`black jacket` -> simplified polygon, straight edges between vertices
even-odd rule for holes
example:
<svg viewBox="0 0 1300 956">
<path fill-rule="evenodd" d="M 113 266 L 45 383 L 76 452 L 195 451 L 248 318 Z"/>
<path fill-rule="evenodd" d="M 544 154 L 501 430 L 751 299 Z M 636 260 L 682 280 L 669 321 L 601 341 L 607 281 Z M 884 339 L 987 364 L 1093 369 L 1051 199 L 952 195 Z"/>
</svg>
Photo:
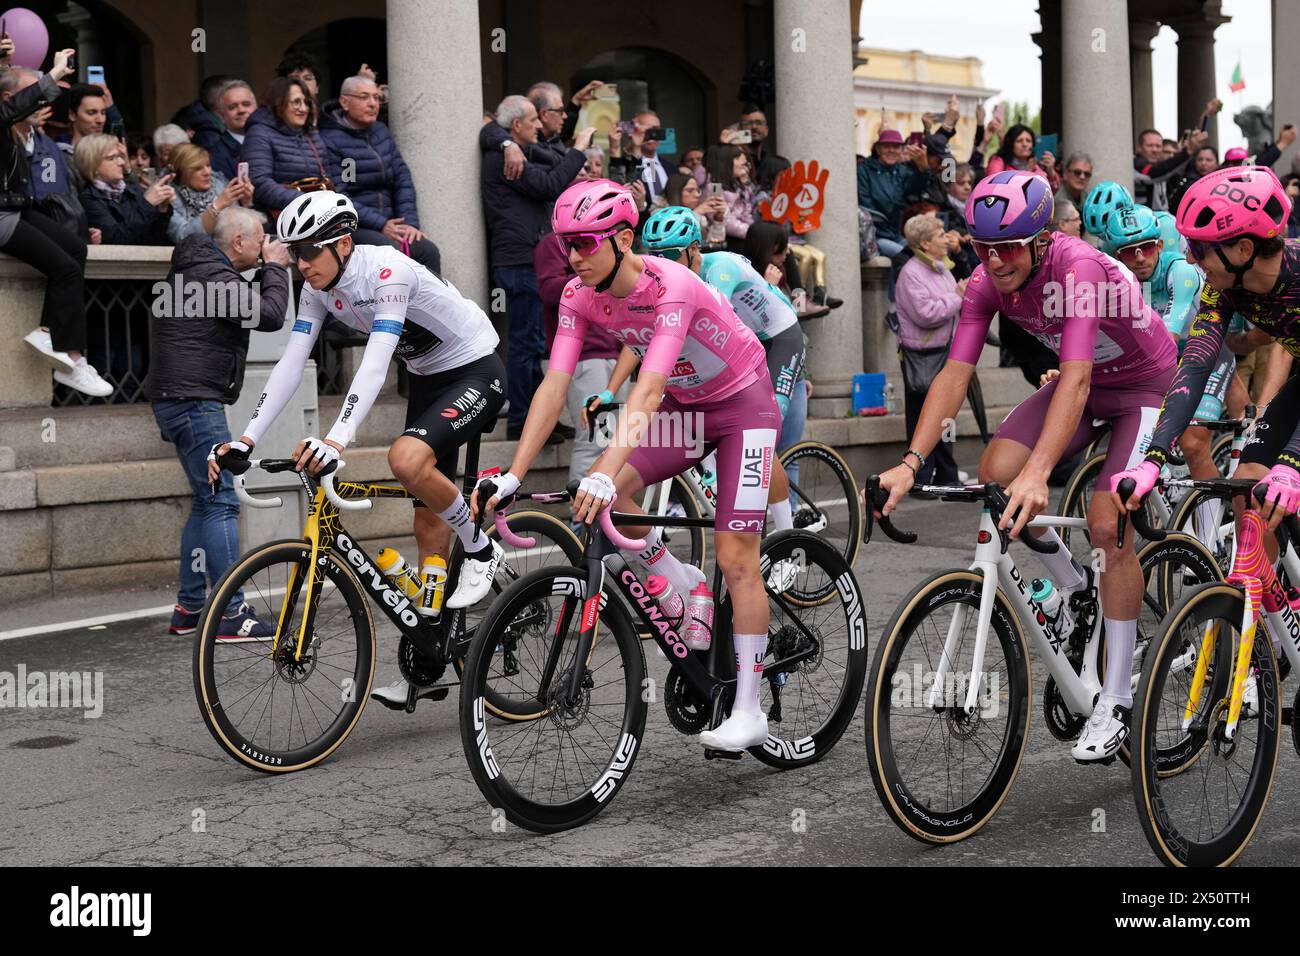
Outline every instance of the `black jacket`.
<svg viewBox="0 0 1300 956">
<path fill-rule="evenodd" d="M 28 163 L 24 147 L 15 142 L 10 128 L 40 108 L 53 102 L 61 90 L 48 74 L 42 74 L 39 81 L 18 92 L 8 101 L 0 102 L 0 190 L 6 186 L 11 194 L 25 194 L 28 189 Z"/>
<path fill-rule="evenodd" d="M 481 197 L 489 233 L 491 267 L 514 266 L 532 268 L 534 247 L 542 236 L 550 232 L 550 215 L 553 202 L 574 180 L 586 161 L 585 153 L 575 149 L 566 149 L 562 154 L 542 144 L 531 145 L 525 152 L 528 161 L 521 176 L 511 183 L 504 177 L 504 158 L 499 147 L 491 144 L 502 141 L 488 128 L 499 124 L 489 123 L 480 130 L 481 167 Z"/>
<path fill-rule="evenodd" d="M 136 184 L 128 182 L 119 200 L 114 201 L 92 186 L 84 187 L 79 198 L 86 213 L 89 226 L 102 230 L 102 244 L 158 245 L 163 246 L 172 244 L 166 230 L 173 210 L 170 204 L 160 209 L 147 201 L 143 190 Z"/>
<path fill-rule="evenodd" d="M 217 400 L 229 405 L 237 401 L 242 387 L 250 331 L 277 332 L 284 324 L 290 296 L 289 274 L 284 267 L 267 264 L 250 281 L 244 280 L 208 235 L 197 235 L 185 238 L 174 250 L 167 280 L 156 285 L 150 337 L 151 348 L 149 372 L 143 387 L 149 400 Z M 226 303 L 225 316 L 193 315 L 194 308 L 186 308 L 187 302 L 199 303 L 198 286 L 202 286 L 202 302 Z"/>
</svg>

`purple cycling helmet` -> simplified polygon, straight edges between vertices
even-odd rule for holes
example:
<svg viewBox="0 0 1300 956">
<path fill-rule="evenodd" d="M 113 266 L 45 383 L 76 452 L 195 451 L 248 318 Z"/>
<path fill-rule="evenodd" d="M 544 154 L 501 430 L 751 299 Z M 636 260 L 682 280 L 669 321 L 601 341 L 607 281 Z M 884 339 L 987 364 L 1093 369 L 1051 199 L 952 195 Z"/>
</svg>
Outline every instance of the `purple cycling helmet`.
<svg viewBox="0 0 1300 956">
<path fill-rule="evenodd" d="M 1045 178 L 1025 171 L 1009 170 L 986 177 L 975 186 L 966 203 L 965 214 L 971 237 L 977 240 L 992 242 L 1027 238 L 1035 235 L 1047 227 L 1052 219 L 1054 203 L 1050 185 Z"/>
</svg>

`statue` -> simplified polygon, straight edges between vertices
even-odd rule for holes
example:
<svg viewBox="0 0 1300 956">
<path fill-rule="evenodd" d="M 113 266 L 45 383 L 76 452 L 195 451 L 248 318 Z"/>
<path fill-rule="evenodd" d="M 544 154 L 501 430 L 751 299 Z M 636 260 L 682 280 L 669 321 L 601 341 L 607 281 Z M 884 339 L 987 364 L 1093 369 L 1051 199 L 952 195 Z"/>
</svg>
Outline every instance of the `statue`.
<svg viewBox="0 0 1300 956">
<path fill-rule="evenodd" d="M 1247 151 L 1252 156 L 1258 154 L 1273 138 L 1273 105 L 1271 101 L 1265 109 L 1254 105 L 1245 107 L 1232 118 L 1247 140 Z"/>
</svg>

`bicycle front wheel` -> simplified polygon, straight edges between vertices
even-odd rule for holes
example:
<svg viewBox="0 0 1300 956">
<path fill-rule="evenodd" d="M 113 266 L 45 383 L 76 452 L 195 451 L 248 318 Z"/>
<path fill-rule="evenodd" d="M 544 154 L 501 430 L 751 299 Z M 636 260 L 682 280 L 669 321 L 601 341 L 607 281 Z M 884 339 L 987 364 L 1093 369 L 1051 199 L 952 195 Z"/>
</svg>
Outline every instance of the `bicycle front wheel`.
<svg viewBox="0 0 1300 956">
<path fill-rule="evenodd" d="M 511 822 L 535 832 L 553 832 L 577 827 L 599 813 L 626 781 L 644 735 L 646 718 L 645 663 L 636 631 L 621 604 L 604 593 L 595 642 L 585 660 L 578 662 L 578 639 L 586 582 L 582 568 L 543 568 L 521 578 L 492 603 L 469 648 L 460 701 L 462 744 L 476 783 L 492 806 L 502 808 Z M 537 639 L 536 654 L 519 654 L 519 672 L 507 678 L 499 673 L 497 650 L 515 621 L 534 612 L 541 605 L 557 624 Z M 512 708 L 537 710 L 542 716 L 525 723 L 506 723 L 492 717 L 486 705 L 489 698 L 508 701 Z"/>
<path fill-rule="evenodd" d="M 215 741 L 238 762 L 261 772 L 284 773 L 308 768 L 331 754 L 356 726 L 368 698 L 374 674 L 375 634 L 369 608 L 352 574 L 333 553 L 320 553 L 314 597 L 307 600 L 312 549 L 304 541 L 279 541 L 251 551 L 230 568 L 217 585 L 203 614 L 193 652 L 193 678 L 201 715 Z M 222 611 L 242 594 L 243 604 L 272 634 L 220 635 Z M 299 638 L 305 614 L 309 623 L 299 653 Z"/>
<path fill-rule="evenodd" d="M 804 441 L 791 446 L 779 457 L 791 482 L 790 497 L 793 510 L 794 529 L 806 531 L 827 540 L 852 568 L 858 556 L 862 533 L 862 516 L 859 492 L 853 473 L 842 456 L 829 446 L 818 442 Z"/>
<path fill-rule="evenodd" d="M 1252 656 L 1255 663 L 1256 713 L 1243 712 L 1231 738 L 1228 721 L 1232 674 L 1240 645 L 1245 599 L 1240 587 L 1215 582 L 1193 590 L 1170 615 L 1148 653 L 1133 712 L 1131 771 L 1139 820 L 1156 857 L 1169 866 L 1217 866 L 1231 864 L 1249 844 L 1270 796 L 1280 744 L 1281 701 L 1271 642 L 1263 626 L 1254 626 Z"/>
</svg>

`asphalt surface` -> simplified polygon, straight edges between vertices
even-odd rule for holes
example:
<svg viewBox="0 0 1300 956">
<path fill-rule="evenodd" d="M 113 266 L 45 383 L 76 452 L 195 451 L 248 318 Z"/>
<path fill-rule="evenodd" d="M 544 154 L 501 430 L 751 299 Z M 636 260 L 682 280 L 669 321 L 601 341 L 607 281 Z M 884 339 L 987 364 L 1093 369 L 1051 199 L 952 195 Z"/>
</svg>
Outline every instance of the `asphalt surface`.
<svg viewBox="0 0 1300 956">
<path fill-rule="evenodd" d="M 191 680 L 191 642 L 166 636 L 166 617 L 151 618 L 0 641 L 0 672 L 78 670 L 104 673 L 103 715 L 90 719 L 71 709 L 1 709 L 0 722 L 0 863 L 8 865 L 135 864 L 691 864 L 1054 865 L 1151 865 L 1155 860 L 1139 828 L 1127 767 L 1079 767 L 1045 728 L 1035 700 L 1030 745 L 1012 793 L 995 819 L 971 840 L 945 847 L 927 847 L 903 834 L 883 813 L 867 770 L 861 710 L 833 753 L 809 769 L 781 773 L 754 761 L 704 761 L 700 747 L 670 727 L 661 705 L 651 706 L 646 735 L 629 781 L 602 814 L 580 830 L 542 837 L 497 821 L 466 767 L 457 725 L 456 692 L 440 703 L 422 702 L 414 716 L 368 705 L 356 731 L 330 759 L 307 772 L 272 778 L 244 769 L 218 749 L 199 717 Z M 866 595 L 871 651 L 898 600 L 929 572 L 969 562 L 978 519 L 974 506 L 911 502 L 899 523 L 921 533 L 921 542 L 906 549 L 880 539 L 865 549 L 856 566 Z M 1239 866 L 1293 865 L 1300 857 L 1300 761 L 1286 732 L 1270 806 Z M 49 606 L 7 615 L 0 628 L 89 616 L 85 606 Z M 395 633 L 384 624 L 376 683 L 395 678 Z M 667 664 L 646 644 L 651 676 L 664 677 Z M 133 599 L 138 606 L 161 603 L 157 594 Z M 1282 694 L 1288 705 L 1296 687 L 1288 680 Z M 1041 687 L 1045 668 L 1037 663 L 1035 685 Z M 110 610 L 133 602 L 119 597 Z"/>
</svg>

